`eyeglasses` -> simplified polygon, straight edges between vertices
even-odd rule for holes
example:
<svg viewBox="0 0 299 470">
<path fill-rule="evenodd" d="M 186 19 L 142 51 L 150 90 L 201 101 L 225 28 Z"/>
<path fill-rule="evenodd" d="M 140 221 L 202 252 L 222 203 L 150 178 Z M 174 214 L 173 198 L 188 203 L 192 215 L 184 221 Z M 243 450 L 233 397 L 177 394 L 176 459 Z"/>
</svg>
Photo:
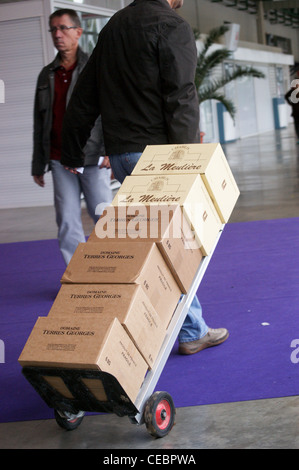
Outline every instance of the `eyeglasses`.
<svg viewBox="0 0 299 470">
<path fill-rule="evenodd" d="M 68 30 L 73 29 L 77 29 L 77 26 L 70 26 L 62 25 L 57 27 L 55 26 L 56 27 L 51 27 L 49 30 L 50 33 L 56 33 L 57 30 L 59 30 L 63 33 L 66 33 Z"/>
</svg>

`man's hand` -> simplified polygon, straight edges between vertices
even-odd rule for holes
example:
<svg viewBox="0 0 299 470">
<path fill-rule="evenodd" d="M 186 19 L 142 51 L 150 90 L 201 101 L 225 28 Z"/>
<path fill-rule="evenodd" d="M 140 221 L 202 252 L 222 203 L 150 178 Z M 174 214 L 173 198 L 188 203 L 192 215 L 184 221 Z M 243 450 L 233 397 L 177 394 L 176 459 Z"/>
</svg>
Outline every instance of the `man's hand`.
<svg viewBox="0 0 299 470">
<path fill-rule="evenodd" d="M 79 174 L 79 173 L 76 168 L 72 168 L 70 167 L 64 166 L 64 168 L 74 174 Z"/>
<path fill-rule="evenodd" d="M 105 168 L 109 169 L 111 168 L 109 158 L 108 156 L 105 156 L 100 166 L 99 165 L 100 170 L 101 168 Z M 65 169 L 74 174 L 79 174 L 83 173 L 83 167 L 82 167 L 79 169 L 66 166 L 64 166 Z"/>
<path fill-rule="evenodd" d="M 111 168 L 109 158 L 108 156 L 105 156 L 104 159 L 99 168 L 102 169 L 100 168 L 105 168 L 109 169 Z"/>
<path fill-rule="evenodd" d="M 45 186 L 44 175 L 34 175 L 33 178 L 35 183 L 39 185 L 40 187 L 44 187 Z"/>
</svg>

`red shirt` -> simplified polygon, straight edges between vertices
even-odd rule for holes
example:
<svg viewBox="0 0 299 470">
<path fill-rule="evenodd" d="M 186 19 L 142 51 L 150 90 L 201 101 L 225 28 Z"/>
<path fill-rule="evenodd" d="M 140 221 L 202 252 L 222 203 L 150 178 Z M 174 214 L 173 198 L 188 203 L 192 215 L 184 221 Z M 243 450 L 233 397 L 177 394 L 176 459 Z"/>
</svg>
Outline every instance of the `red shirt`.
<svg viewBox="0 0 299 470">
<path fill-rule="evenodd" d="M 73 70 L 74 70 L 77 64 L 76 62 L 71 68 L 67 70 L 62 66 L 61 66 L 55 70 L 55 78 L 54 97 L 52 113 L 51 145 L 51 151 L 50 158 L 56 160 L 60 160 L 61 156 L 61 136 L 62 124 L 64 115 L 66 108 L 66 99 L 68 90 L 71 82 Z"/>
</svg>

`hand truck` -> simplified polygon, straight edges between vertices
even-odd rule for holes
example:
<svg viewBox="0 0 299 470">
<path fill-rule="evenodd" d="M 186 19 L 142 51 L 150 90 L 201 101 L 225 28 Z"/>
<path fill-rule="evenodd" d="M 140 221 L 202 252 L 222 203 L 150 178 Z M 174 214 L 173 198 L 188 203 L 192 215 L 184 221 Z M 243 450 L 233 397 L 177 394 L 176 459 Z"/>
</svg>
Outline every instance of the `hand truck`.
<svg viewBox="0 0 299 470">
<path fill-rule="evenodd" d="M 23 367 L 22 373 L 50 408 L 54 408 L 54 414 L 57 424 L 64 429 L 69 430 L 76 429 L 81 423 L 86 412 L 93 412 L 114 413 L 119 416 L 128 416 L 131 422 L 138 425 L 145 424 L 148 431 L 153 437 L 158 438 L 166 436 L 174 425 L 176 412 L 172 397 L 169 393 L 162 391 L 154 391 L 157 383 L 170 354 L 197 290 L 204 275 L 224 228 L 223 224 L 211 253 L 207 256 L 203 257 L 188 293 L 184 295 L 176 308 L 167 330 L 165 338 L 153 368 L 148 370 L 134 404 L 129 398 L 119 383 L 111 374 L 96 370 L 58 368 L 44 367 Z M 101 380 L 108 400 L 102 401 L 94 396 L 81 379 Z M 68 398 L 57 391 L 44 378 L 51 376 L 61 378 L 71 393 L 72 398 Z"/>
</svg>

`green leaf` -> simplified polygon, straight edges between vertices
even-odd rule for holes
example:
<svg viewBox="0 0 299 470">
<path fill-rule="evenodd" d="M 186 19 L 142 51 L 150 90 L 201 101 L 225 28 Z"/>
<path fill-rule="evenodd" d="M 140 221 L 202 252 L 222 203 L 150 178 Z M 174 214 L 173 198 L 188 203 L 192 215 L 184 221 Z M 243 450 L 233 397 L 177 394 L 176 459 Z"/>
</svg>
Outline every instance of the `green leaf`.
<svg viewBox="0 0 299 470">
<path fill-rule="evenodd" d="M 225 96 L 225 94 L 220 92 L 223 87 L 232 81 L 245 76 L 251 76 L 257 78 L 265 78 L 264 74 L 253 67 L 240 66 L 236 65 L 232 71 L 223 71 L 220 79 L 215 73 L 215 69 L 223 64 L 232 57 L 232 53 L 227 48 L 221 47 L 209 53 L 210 47 L 218 41 L 230 28 L 226 25 L 222 25 L 211 30 L 203 39 L 201 47 L 199 51 L 195 76 L 195 83 L 198 93 L 199 103 L 210 99 L 214 99 L 222 103 L 233 119 L 234 119 L 236 112 L 235 104 Z M 196 39 L 200 38 L 200 32 L 194 29 L 194 35 Z"/>
</svg>

